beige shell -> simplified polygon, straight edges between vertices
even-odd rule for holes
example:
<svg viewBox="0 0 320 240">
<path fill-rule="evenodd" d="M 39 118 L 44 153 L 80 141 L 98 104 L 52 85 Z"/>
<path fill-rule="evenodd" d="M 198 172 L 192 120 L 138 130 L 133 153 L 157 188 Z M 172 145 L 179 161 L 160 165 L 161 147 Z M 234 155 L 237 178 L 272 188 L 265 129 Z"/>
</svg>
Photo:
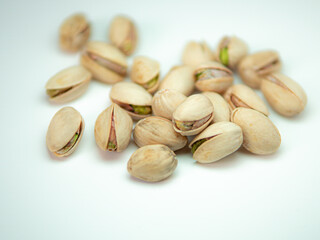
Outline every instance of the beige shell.
<svg viewBox="0 0 320 240">
<path fill-rule="evenodd" d="M 118 105 L 123 108 L 120 103 L 127 104 L 141 106 L 147 106 L 151 107 L 152 103 L 152 95 L 145 90 L 144 88 L 137 84 L 130 82 L 120 82 L 112 86 L 110 93 L 110 97 L 111 101 L 118 104 Z M 142 115 L 136 114 L 125 109 L 128 112 L 131 117 L 136 120 L 151 116 L 151 114 L 146 115 Z"/>
<path fill-rule="evenodd" d="M 256 154 L 270 154 L 275 152 L 279 147 L 281 142 L 281 138 L 280 134 L 278 130 L 271 120 L 263 114 L 255 110 L 241 107 L 232 111 L 231 117 L 231 121 L 235 123 L 241 127 L 243 134 L 243 147 L 249 151 Z"/>
<path fill-rule="evenodd" d="M 207 44 L 204 42 L 199 42 L 192 41 L 188 42 L 184 49 L 182 59 L 183 64 L 186 65 L 192 66 L 196 66 L 205 62 L 214 60 L 214 55 Z"/>
<path fill-rule="evenodd" d="M 238 71 L 241 78 L 244 83 L 251 87 L 256 89 L 260 88 L 261 81 L 263 77 L 269 74 L 277 72 L 281 70 L 281 66 L 282 64 L 279 55 L 276 51 L 260 51 L 245 57 L 241 60 L 238 66 Z"/>
<path fill-rule="evenodd" d="M 55 96 L 50 96 L 49 94 L 49 98 L 52 102 L 59 103 L 63 103 L 71 101 L 77 98 L 83 94 L 87 89 L 89 85 L 92 76 L 91 73 L 81 66 L 74 66 L 63 70 L 58 73 L 49 79 L 45 87 L 47 91 L 61 91 L 61 93 Z"/>
<path fill-rule="evenodd" d="M 74 152 L 82 137 L 84 131 L 85 125 L 84 121 L 82 117 L 78 111 L 71 107 L 64 107 L 57 112 L 53 117 L 49 125 L 46 137 L 46 143 L 49 150 L 58 157 L 64 157 L 69 155 Z M 77 132 L 79 130 L 79 136 L 77 140 L 70 150 L 63 154 L 58 154 L 57 152 L 65 147 L 72 139 Z"/>
<path fill-rule="evenodd" d="M 225 36 L 227 37 L 223 37 L 218 46 L 216 53 L 216 59 L 220 62 L 221 62 L 220 57 L 220 51 L 223 47 L 227 47 L 228 49 L 228 62 L 227 67 L 232 68 L 230 69 L 235 69 L 240 60 L 247 55 L 248 51 L 248 48 L 246 43 L 242 40 L 237 37 L 233 36 L 231 37 Z"/>
<path fill-rule="evenodd" d="M 251 88 L 243 84 L 238 84 L 232 86 L 228 89 L 224 95 L 225 99 L 228 103 L 231 110 L 232 110 L 238 107 L 244 107 L 253 109 L 258 111 L 262 113 L 267 116 L 269 115 L 269 112 L 265 104 L 261 98 Z"/>
<path fill-rule="evenodd" d="M 175 170 L 178 163 L 175 153 L 168 147 L 159 143 L 158 145 L 147 145 L 140 148 L 135 151 L 130 158 L 127 165 L 127 169 L 130 174 L 134 177 L 147 182 L 157 182 L 165 179 L 169 177 Z"/>
<path fill-rule="evenodd" d="M 60 27 L 59 34 L 59 38 L 60 48 L 65 51 L 70 52 L 75 52 L 79 50 L 85 45 L 89 38 L 90 34 L 90 25 L 84 15 L 80 14 L 74 14 L 66 19 L 62 24 Z"/>
<path fill-rule="evenodd" d="M 133 138 L 136 144 L 140 147 L 147 145 L 162 144 L 168 146 L 171 150 L 175 151 L 181 149 L 186 145 L 188 141 L 187 137 L 183 136 L 176 132 L 173 128 L 172 122 L 169 120 L 161 117 L 151 116 L 153 117 L 148 117 L 140 120 L 136 125 L 133 132 Z"/>
<path fill-rule="evenodd" d="M 231 86 L 233 82 L 233 75 L 232 71 L 227 68 L 220 63 L 216 62 L 206 62 L 197 67 L 195 71 L 194 72 L 194 77 L 196 81 L 195 84 L 196 88 L 201 91 L 212 91 L 220 93 L 226 92 L 227 88 Z M 206 79 L 202 80 L 196 80 L 196 75 L 201 72 L 205 70 L 211 70 L 209 69 L 217 70 L 227 74 L 226 76 L 217 76 Z"/>
<path fill-rule="evenodd" d="M 231 154 L 237 150 L 241 145 L 243 141 L 243 137 L 241 128 L 237 125 L 233 123 L 229 122 L 219 122 L 211 125 L 207 127 L 204 131 L 197 135 L 189 145 L 192 149 L 192 145 L 199 140 L 209 138 L 198 147 L 193 154 L 193 158 L 197 161 L 201 163 L 211 163 L 219 160 Z"/>
<path fill-rule="evenodd" d="M 224 121 L 230 121 L 230 111 L 228 103 L 225 100 L 220 94 L 213 92 L 203 92 L 202 94 L 206 96 L 211 102 L 213 106 L 213 123 Z"/>
<path fill-rule="evenodd" d="M 159 89 L 159 90 L 166 89 L 173 89 L 178 91 L 187 96 L 188 96 L 192 93 L 194 89 L 193 68 L 189 66 L 175 66 L 169 71 L 160 84 Z"/>
<path fill-rule="evenodd" d="M 133 65 L 131 70 L 131 74 L 130 76 L 132 81 L 144 87 L 150 93 L 154 93 L 157 89 L 160 83 L 159 74 L 160 76 L 160 66 L 158 62 L 154 60 L 147 57 L 141 56 L 139 56 L 134 58 Z M 150 88 L 146 88 L 144 85 L 148 83 L 148 82 L 157 77 L 158 77 L 158 79 L 155 85 Z"/>
<path fill-rule="evenodd" d="M 112 44 L 116 46 L 118 48 L 126 55 L 131 55 L 134 51 L 136 47 L 137 43 L 137 30 L 132 20 L 127 17 L 123 16 L 115 16 L 112 21 L 109 32 L 109 38 Z"/>
<path fill-rule="evenodd" d="M 267 76 L 262 79 L 261 89 L 265 97 L 272 108 L 282 115 L 289 117 L 294 116 L 300 113 L 304 109 L 307 102 L 307 97 L 305 92 L 299 84 L 294 81 L 290 78 L 282 74 L 278 73 L 274 73 Z"/>
<path fill-rule="evenodd" d="M 103 42 L 99 42 L 91 41 L 93 42 L 88 42 L 83 53 L 81 57 L 81 64 L 86 68 L 93 74 L 93 78 L 103 82 L 112 84 L 123 80 L 126 74 L 120 74 L 108 68 L 103 66 L 92 59 L 88 54 L 93 54 L 112 63 L 120 68 L 126 73 L 127 67 L 127 61 L 125 55 L 119 50 L 115 47 L 109 44 Z"/>
<path fill-rule="evenodd" d="M 184 136 L 188 136 L 195 135 L 199 133 L 203 130 L 209 125 L 213 118 L 213 106 L 210 100 L 205 96 L 201 94 L 194 94 L 189 97 L 178 106 L 174 112 L 172 121 L 173 121 L 174 130 Z M 176 125 L 177 121 L 186 122 L 198 121 L 210 115 L 210 118 L 205 122 L 197 128 L 185 131 L 180 130 Z"/>
<path fill-rule="evenodd" d="M 116 138 L 117 147 L 115 151 L 120 152 L 126 149 L 130 141 L 133 123 L 131 118 L 126 111 L 125 111 L 116 104 L 113 104 L 102 112 L 98 117 L 96 121 L 94 130 L 96 143 L 104 151 L 108 150 L 108 146 L 111 128 L 112 128 L 112 117 L 114 122 L 114 127 Z"/>
<path fill-rule="evenodd" d="M 175 110 L 187 97 L 178 91 L 173 89 L 165 89 L 158 91 L 153 97 L 152 104 L 152 108 L 154 115 L 166 118 L 170 120 L 172 120 L 172 115 Z"/>
</svg>

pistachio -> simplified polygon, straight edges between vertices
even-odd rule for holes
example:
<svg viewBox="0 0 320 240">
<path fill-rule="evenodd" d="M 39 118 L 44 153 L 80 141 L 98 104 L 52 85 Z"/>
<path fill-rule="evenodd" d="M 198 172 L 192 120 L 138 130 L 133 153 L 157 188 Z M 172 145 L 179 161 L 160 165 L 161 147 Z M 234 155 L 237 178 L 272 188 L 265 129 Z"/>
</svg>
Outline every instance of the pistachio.
<svg viewBox="0 0 320 240">
<path fill-rule="evenodd" d="M 194 88 L 193 72 L 193 68 L 189 66 L 175 66 L 169 71 L 160 84 L 159 89 L 159 90 L 166 89 L 173 89 L 178 91 L 187 96 L 188 96 L 193 92 Z"/>
<path fill-rule="evenodd" d="M 302 112 L 307 102 L 307 98 L 306 94 L 300 85 L 290 78 L 282 74 L 278 73 L 274 73 L 262 78 L 261 89 L 268 102 L 274 110 L 283 115 L 289 117 L 294 116 Z"/>
<path fill-rule="evenodd" d="M 102 112 L 98 117 L 96 121 L 94 130 L 96 143 L 102 150 L 115 151 L 120 152 L 127 148 L 130 140 L 132 129 L 133 123 L 131 118 L 126 111 L 121 108 L 116 104 L 113 104 Z"/>
<path fill-rule="evenodd" d="M 85 50 L 81 57 L 81 64 L 86 68 L 92 73 L 94 78 L 105 83 L 110 83 L 112 84 L 123 80 L 127 73 L 127 66 L 126 59 L 125 55 L 121 52 L 115 47 L 109 44 L 102 42 L 89 42 L 86 46 Z"/>
<path fill-rule="evenodd" d="M 172 119 L 174 126 L 174 130 L 184 136 L 188 136 L 195 135 L 202 131 L 209 125 L 213 118 L 213 106 L 210 100 L 205 96 L 201 94 L 194 94 L 181 103 L 176 109 L 173 114 L 173 119 Z"/>
<path fill-rule="evenodd" d="M 265 104 L 259 96 L 251 88 L 243 84 L 238 84 L 232 86 L 228 89 L 224 95 L 225 99 L 228 103 L 230 107 L 231 111 L 232 110 L 238 107 L 243 107 L 253 109 L 258 111 L 262 113 L 267 116 L 269 115 L 268 109 L 267 108 Z"/>
<path fill-rule="evenodd" d="M 74 66 L 63 70 L 58 73 L 48 80 L 45 87 L 46 88 L 46 92 L 52 102 L 59 103 L 63 103 L 74 100 L 83 94 L 87 89 L 90 82 L 91 77 L 92 77 L 91 73 L 81 66 Z"/>
<path fill-rule="evenodd" d="M 75 52 L 82 48 L 84 46 L 88 39 L 90 35 L 90 26 L 84 15 L 80 14 L 76 14 L 69 17 L 64 21 L 60 27 L 60 40 L 59 38 L 60 44 L 60 48 L 65 51 L 71 52 Z"/>
<path fill-rule="evenodd" d="M 270 154 L 275 152 L 279 147 L 281 142 L 281 138 L 280 134 L 278 130 L 271 120 L 263 114 L 255 110 L 241 107 L 233 110 L 231 117 L 231 121 L 235 123 L 241 127 L 243 134 L 243 147 L 249 151 L 255 154 Z"/>
<path fill-rule="evenodd" d="M 145 88 L 149 93 L 154 93 L 157 89 L 159 85 L 160 81 L 159 83 L 160 66 L 158 62 L 147 57 L 141 56 L 137 57 L 135 57 L 132 68 L 131 73 L 131 80 Z"/>
<path fill-rule="evenodd" d="M 220 93 L 224 92 L 227 88 L 231 86 L 233 82 L 233 76 L 232 71 L 225 67 L 221 64 L 217 62 L 206 62 L 197 67 L 195 71 L 194 70 L 195 85 L 198 90 L 203 91 L 212 91 Z"/>
<path fill-rule="evenodd" d="M 184 147 L 187 143 L 188 139 L 176 132 L 173 128 L 172 122 L 169 120 L 164 118 L 158 117 L 152 116 L 154 117 L 148 117 L 140 120 L 136 125 L 133 132 L 133 138 L 136 144 L 140 147 L 147 145 L 162 144 L 168 146 L 171 150 L 175 151 Z"/>
<path fill-rule="evenodd" d="M 174 171 L 176 167 L 178 162 L 175 154 L 170 148 L 166 146 L 161 144 L 155 145 L 147 145 L 140 148 L 135 151 L 130 158 L 127 165 L 127 169 L 130 174 L 134 177 L 147 182 L 157 182 L 165 179 L 169 177 Z"/>
<path fill-rule="evenodd" d="M 240 127 L 234 123 L 228 122 L 219 122 L 211 125 L 198 135 L 194 139 L 189 146 L 193 154 L 194 159 L 201 163 L 211 163 L 219 160 L 229 155 L 237 150 L 241 145 L 243 141 L 242 131 Z"/>
<path fill-rule="evenodd" d="M 227 37 L 227 36 L 222 38 L 222 39 L 218 45 L 216 58 L 224 65 L 232 69 L 235 69 L 237 65 L 242 58 L 247 55 L 248 49 L 246 43 L 245 43 L 240 39 L 234 36 L 232 37 Z"/>
<path fill-rule="evenodd" d="M 212 122 L 214 123 L 222 121 L 230 121 L 230 110 L 228 104 L 222 96 L 217 93 L 213 92 L 203 92 L 202 94 L 206 96 L 211 102 L 213 106 L 213 120 Z"/>
<path fill-rule="evenodd" d="M 200 42 L 190 41 L 185 47 L 183 53 L 182 60 L 183 64 L 191 66 L 196 66 L 205 62 L 214 60 L 214 55 L 211 51 L 207 44 L 204 42 Z"/>
<path fill-rule="evenodd" d="M 46 137 L 46 141 L 49 151 L 58 157 L 64 157 L 69 155 L 74 152 L 82 137 L 85 125 L 82 117 L 78 111 L 71 107 L 64 107 L 57 112 L 53 117 L 49 125 Z"/>
<path fill-rule="evenodd" d="M 267 75 L 273 73 L 280 71 L 281 67 L 281 61 L 279 56 L 276 51 L 262 51 L 247 56 L 243 58 L 240 62 L 238 66 L 238 71 L 243 82 L 249 86 L 253 88 L 259 88 L 261 83 L 262 78 Z"/>
<path fill-rule="evenodd" d="M 115 84 L 112 88 L 110 92 L 110 97 L 111 101 L 117 104 L 122 108 L 128 112 L 130 116 L 134 119 L 140 119 L 146 117 L 151 116 L 152 112 L 152 108 L 151 106 L 152 102 L 152 98 L 151 94 L 146 91 L 143 87 L 137 84 L 130 82 L 122 82 Z"/>
<path fill-rule="evenodd" d="M 172 119 L 172 115 L 175 110 L 179 104 L 180 105 L 186 98 L 187 97 L 178 91 L 173 89 L 165 89 L 158 91 L 153 97 L 152 104 L 152 108 L 154 115 L 166 118 L 170 120 Z"/>
<path fill-rule="evenodd" d="M 124 54 L 128 56 L 132 54 L 134 51 L 136 47 L 137 43 L 137 31 L 133 21 L 128 18 L 124 16 L 117 16 L 112 20 L 109 32 L 109 36 L 111 43 L 121 50 Z"/>
</svg>

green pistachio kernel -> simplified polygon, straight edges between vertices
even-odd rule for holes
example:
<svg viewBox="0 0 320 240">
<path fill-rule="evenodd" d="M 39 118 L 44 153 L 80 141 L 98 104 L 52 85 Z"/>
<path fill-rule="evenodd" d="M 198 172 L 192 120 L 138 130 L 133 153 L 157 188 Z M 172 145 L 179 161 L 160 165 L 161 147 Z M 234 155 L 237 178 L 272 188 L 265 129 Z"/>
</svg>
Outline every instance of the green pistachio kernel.
<svg viewBox="0 0 320 240">
<path fill-rule="evenodd" d="M 73 147 L 77 140 L 79 136 L 79 135 L 77 132 L 73 137 L 64 148 L 63 148 L 56 153 L 61 154 L 65 154 L 67 152 Z"/>
<path fill-rule="evenodd" d="M 220 54 L 220 59 L 223 65 L 227 66 L 228 64 L 228 60 L 229 62 L 228 57 L 228 49 L 229 48 L 225 47 L 221 49 Z"/>
<path fill-rule="evenodd" d="M 142 115 L 146 115 L 151 113 L 151 107 L 149 106 L 143 106 L 131 105 L 131 106 L 133 109 L 134 113 Z"/>
<path fill-rule="evenodd" d="M 187 122 L 189 123 L 180 121 L 175 121 L 175 123 L 178 129 L 182 130 L 183 131 L 187 131 L 192 129 L 192 125 L 194 124 Z"/>
<path fill-rule="evenodd" d="M 60 90 L 46 90 L 48 96 L 53 97 L 57 95 L 58 95 Z"/>
<path fill-rule="evenodd" d="M 144 87 L 147 89 L 151 88 L 157 83 L 159 75 L 158 75 L 152 79 L 145 84 Z"/>
<path fill-rule="evenodd" d="M 109 142 L 108 145 L 108 150 L 116 150 L 116 144 L 112 142 Z"/>
<path fill-rule="evenodd" d="M 192 151 L 192 154 L 196 151 L 198 147 L 206 141 L 208 140 L 206 139 L 202 139 L 197 141 L 192 145 L 191 153 Z"/>
</svg>

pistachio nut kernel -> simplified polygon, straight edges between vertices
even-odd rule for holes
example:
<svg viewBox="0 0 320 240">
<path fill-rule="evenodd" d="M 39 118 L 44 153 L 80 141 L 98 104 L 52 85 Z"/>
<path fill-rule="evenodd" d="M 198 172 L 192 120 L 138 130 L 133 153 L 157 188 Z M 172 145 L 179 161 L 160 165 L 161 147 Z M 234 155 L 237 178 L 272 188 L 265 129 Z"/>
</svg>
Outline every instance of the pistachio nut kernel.
<svg viewBox="0 0 320 240">
<path fill-rule="evenodd" d="M 71 52 L 75 52 L 81 49 L 86 43 L 90 35 L 90 25 L 84 15 L 80 14 L 74 14 L 66 19 L 62 24 L 60 27 L 59 33 L 59 37 L 60 47 L 63 51 Z"/>
<path fill-rule="evenodd" d="M 49 151 L 58 157 L 65 157 L 69 155 L 74 152 L 76 148 L 82 137 L 85 125 L 84 126 L 84 121 L 82 117 L 78 111 L 71 107 L 64 107 L 57 112 L 53 117 L 49 125 L 46 137 L 46 141 Z"/>
<path fill-rule="evenodd" d="M 219 94 L 214 92 L 203 92 L 202 94 L 206 96 L 211 102 L 213 106 L 213 116 L 214 114 L 213 120 L 212 122 L 214 123 L 224 121 L 230 121 L 230 114 L 231 114 L 229 106 L 225 99 Z"/>
<path fill-rule="evenodd" d="M 214 60 L 214 55 L 207 44 L 204 42 L 200 42 L 190 41 L 185 47 L 183 52 L 182 61 L 184 65 L 195 66 L 196 66 L 205 62 Z"/>
<path fill-rule="evenodd" d="M 284 116 L 291 117 L 296 115 L 303 111 L 306 105 L 307 101 L 307 96 L 305 92 L 301 86 L 296 82 L 290 78 L 282 74 L 278 73 L 274 73 L 262 78 L 261 89 L 265 97 L 272 108 L 280 114 Z"/>
<path fill-rule="evenodd" d="M 281 70 L 281 66 L 282 64 L 279 55 L 276 51 L 260 51 L 245 57 L 241 60 L 238 66 L 238 71 L 243 82 L 249 86 L 253 88 L 259 88 L 263 77 L 273 73 L 275 73 Z"/>
<path fill-rule="evenodd" d="M 175 170 L 178 163 L 175 153 L 168 147 L 164 145 L 160 144 L 154 145 L 147 145 L 140 148 L 135 151 L 130 158 L 127 165 L 127 169 L 131 176 L 144 181 L 149 182 L 156 182 L 161 181 L 169 177 Z"/>
</svg>

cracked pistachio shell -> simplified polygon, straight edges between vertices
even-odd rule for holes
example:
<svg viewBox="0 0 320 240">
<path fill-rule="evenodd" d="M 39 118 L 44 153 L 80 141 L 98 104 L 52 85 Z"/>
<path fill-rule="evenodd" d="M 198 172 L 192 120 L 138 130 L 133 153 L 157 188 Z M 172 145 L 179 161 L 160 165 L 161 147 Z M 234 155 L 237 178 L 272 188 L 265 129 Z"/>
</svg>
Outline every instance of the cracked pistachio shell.
<svg viewBox="0 0 320 240">
<path fill-rule="evenodd" d="M 127 67 L 127 61 L 125 56 L 122 52 L 112 45 L 102 42 L 90 41 L 92 42 L 88 42 L 81 57 L 81 64 L 86 68 L 93 74 L 93 78 L 102 82 L 112 84 L 123 80 L 126 75 Z"/>
<path fill-rule="evenodd" d="M 152 103 L 152 108 L 154 115 L 166 118 L 170 120 L 172 120 L 172 115 L 175 110 L 186 98 L 187 97 L 178 91 L 173 89 L 164 89 L 159 91 L 153 96 Z"/>
<path fill-rule="evenodd" d="M 200 42 L 190 41 L 185 47 L 183 52 L 182 61 L 184 65 L 195 66 L 205 62 L 214 60 L 214 55 L 207 44 L 204 42 Z"/>
<path fill-rule="evenodd" d="M 178 163 L 175 153 L 168 147 L 161 144 L 155 145 L 147 145 L 140 148 L 135 151 L 130 158 L 127 165 L 127 169 L 130 174 L 134 177 L 147 182 L 157 182 L 165 179 L 169 177 L 175 170 Z"/>
<path fill-rule="evenodd" d="M 231 111 L 238 107 L 243 107 L 253 109 L 258 111 L 262 113 L 267 116 L 269 115 L 268 109 L 262 99 L 251 88 L 243 84 L 239 84 L 231 86 L 224 95 L 225 99 L 228 103 L 230 107 Z"/>
<path fill-rule="evenodd" d="M 174 130 L 184 136 L 188 136 L 195 135 L 199 133 L 203 130 L 209 125 L 213 118 L 213 106 L 210 100 L 205 96 L 201 94 L 194 94 L 189 97 L 178 106 L 174 112 L 172 122 L 173 120 Z M 194 129 L 186 130 L 182 130 L 177 127 L 177 122 L 194 122 L 203 120 L 209 116 L 208 120 L 204 121 L 200 126 Z"/>
<path fill-rule="evenodd" d="M 98 117 L 96 121 L 94 130 L 96 143 L 104 151 L 108 150 L 108 145 L 112 128 L 114 128 L 115 137 L 116 141 L 116 152 L 120 152 L 126 149 L 129 143 L 131 135 L 132 130 L 133 122 L 131 118 L 126 111 L 121 108 L 116 104 L 113 104 L 102 112 Z"/>
<path fill-rule="evenodd" d="M 112 102 L 116 103 L 121 107 L 128 112 L 128 113 L 134 120 L 138 120 L 146 117 L 151 116 L 152 112 L 149 114 L 144 115 L 135 113 L 129 110 L 126 106 L 132 106 L 130 105 L 141 106 L 146 106 L 151 108 L 152 110 L 151 104 L 152 106 L 152 95 L 145 90 L 144 88 L 137 84 L 130 82 L 120 82 L 112 86 L 110 93 L 110 98 Z"/>
<path fill-rule="evenodd" d="M 232 71 L 227 68 L 220 63 L 216 62 L 206 62 L 197 67 L 195 71 L 194 70 L 195 86 L 196 88 L 201 91 L 211 91 L 221 93 L 226 92 L 227 88 L 231 86 L 233 82 L 233 75 Z M 205 74 L 204 78 L 202 81 L 201 78 L 197 81 L 197 75 L 204 71 L 212 71 L 212 75 Z"/>
<path fill-rule="evenodd" d="M 211 102 L 213 106 L 213 123 L 224 121 L 230 121 L 230 111 L 228 103 L 225 100 L 220 94 L 213 92 L 203 92 L 202 94 L 206 96 Z"/>
<path fill-rule="evenodd" d="M 131 70 L 131 74 L 130 76 L 132 81 L 140 85 L 146 89 L 149 93 L 154 93 L 157 89 L 159 86 L 160 81 L 159 77 L 160 73 L 160 66 L 158 62 L 154 60 L 147 57 L 141 56 L 139 56 L 134 58 L 133 65 Z M 148 82 L 155 80 L 153 79 L 157 79 L 155 83 L 149 87 Z"/>
<path fill-rule="evenodd" d="M 221 59 L 221 50 L 222 52 L 225 47 L 227 50 L 226 52 L 227 56 L 227 63 L 225 64 L 224 65 L 232 69 L 235 69 L 240 60 L 247 55 L 248 51 L 248 48 L 246 43 L 242 40 L 234 36 L 230 37 L 226 36 L 227 37 L 223 37 L 221 41 L 219 42 L 218 47 L 216 53 L 216 58 L 219 62 L 224 63 L 224 59 Z"/>
<path fill-rule="evenodd" d="M 278 130 L 271 120 L 263 114 L 255 110 L 241 107 L 232 111 L 231 117 L 231 121 L 235 123 L 241 127 L 243 134 L 243 147 L 254 154 L 258 154 L 262 155 L 269 154 L 276 152 L 279 147 L 281 142 L 281 138 L 280 134 Z"/>
<path fill-rule="evenodd" d="M 269 74 L 274 73 L 280 71 L 282 64 L 279 55 L 276 51 L 262 51 L 249 55 L 243 58 L 240 62 L 238 66 L 238 71 L 243 82 L 249 86 L 256 89 L 260 88 L 261 81 L 263 77 Z"/>
<path fill-rule="evenodd" d="M 92 76 L 91 73 L 81 66 L 74 66 L 63 70 L 58 73 L 48 80 L 45 87 L 50 100 L 51 101 L 57 103 L 63 103 L 71 101 L 77 98 L 83 94 L 87 89 L 89 85 Z"/>
<path fill-rule="evenodd" d="M 76 14 L 69 17 L 64 21 L 60 27 L 59 33 L 60 37 L 59 35 L 60 48 L 65 51 L 70 52 L 75 52 L 81 49 L 86 43 L 90 35 L 90 26 L 87 20 L 84 15 L 80 14 Z"/>
<path fill-rule="evenodd" d="M 213 124 L 209 126 L 202 132 L 194 138 L 192 142 L 190 143 L 189 148 L 192 148 L 193 144 L 200 140 L 208 139 L 197 147 L 193 154 L 193 158 L 197 161 L 201 163 L 211 163 L 219 160 L 231 154 L 240 148 L 243 141 L 243 137 L 241 128 L 237 125 L 231 122 L 219 122 Z"/>
<path fill-rule="evenodd" d="M 173 89 L 178 91 L 187 96 L 188 96 L 192 93 L 194 89 L 193 68 L 189 66 L 175 66 L 169 71 L 160 84 L 159 89 L 159 90 L 166 89 Z"/>
<path fill-rule="evenodd" d="M 147 145 L 162 144 L 168 146 L 171 150 L 175 151 L 181 149 L 186 145 L 188 141 L 187 137 L 183 136 L 176 132 L 173 128 L 172 122 L 169 120 L 161 117 L 151 116 L 153 117 L 148 117 L 140 120 L 136 125 L 133 132 L 133 138 L 136 144 L 140 147 Z"/>
<path fill-rule="evenodd" d="M 49 150 L 51 152 L 58 157 L 65 157 L 69 155 L 74 152 L 76 148 L 82 137 L 84 130 L 85 126 L 84 121 L 82 117 L 78 111 L 71 107 L 64 107 L 57 112 L 53 117 L 49 125 L 46 137 L 46 143 Z M 79 133 L 78 137 L 76 141 L 72 147 L 67 152 L 59 154 L 59 151 L 66 147 L 69 142 L 73 139 L 76 133 Z"/>
<path fill-rule="evenodd" d="M 307 102 L 307 97 L 305 92 L 299 84 L 294 81 L 290 78 L 282 74 L 278 73 L 274 73 L 267 76 L 262 79 L 261 89 L 266 99 L 273 109 L 282 115 L 289 117 L 294 116 L 300 113 L 304 108 Z"/>
<path fill-rule="evenodd" d="M 109 32 L 109 38 L 111 42 L 111 43 L 121 50 L 124 54 L 128 56 L 132 54 L 134 51 L 136 47 L 137 43 L 137 30 L 132 20 L 127 17 L 123 16 L 115 16 L 112 21 Z"/>
</svg>

